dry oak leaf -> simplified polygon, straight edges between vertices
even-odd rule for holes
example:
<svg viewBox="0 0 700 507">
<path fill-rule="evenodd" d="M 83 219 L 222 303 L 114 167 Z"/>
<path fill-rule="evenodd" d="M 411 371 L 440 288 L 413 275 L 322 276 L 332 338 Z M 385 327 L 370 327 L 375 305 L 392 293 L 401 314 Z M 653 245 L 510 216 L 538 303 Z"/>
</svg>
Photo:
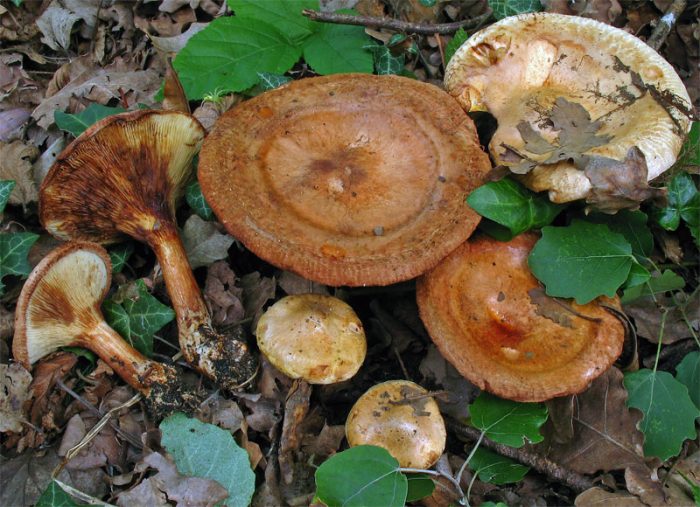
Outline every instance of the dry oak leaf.
<svg viewBox="0 0 700 507">
<path fill-rule="evenodd" d="M 51 414 L 58 416 L 63 413 L 63 405 L 58 403 L 65 397 L 63 394 L 57 397 L 61 399 L 53 399 L 51 395 L 57 380 L 64 378 L 77 362 L 77 358 L 74 354 L 66 352 L 60 352 L 41 361 L 33 367 L 33 380 L 31 386 L 33 393 L 33 403 L 30 410 L 30 421 L 36 426 L 40 426 L 46 422 L 45 414 Z"/>
<path fill-rule="evenodd" d="M 576 497 L 574 504 L 577 507 L 646 507 L 646 504 L 643 503 L 636 497 L 627 493 L 612 493 L 598 487 L 594 487 L 583 492 Z"/>
<path fill-rule="evenodd" d="M 38 199 L 38 193 L 33 178 L 32 163 L 40 153 L 34 145 L 25 144 L 20 141 L 14 141 L 8 144 L 0 143 L 0 180 L 14 180 L 16 183 L 15 187 L 9 198 L 9 203 L 16 205 L 25 205 Z"/>
<path fill-rule="evenodd" d="M 29 387 L 32 380 L 31 374 L 23 367 L 16 362 L 10 365 L 0 364 L 0 433 L 9 431 L 18 433 L 23 430 L 23 425 L 26 421 L 25 414 L 25 402 L 31 398 L 31 391 Z"/>
<path fill-rule="evenodd" d="M 543 6 L 547 12 L 551 12 L 569 15 L 574 15 L 594 19 L 603 23 L 612 24 L 615 20 L 622 12 L 622 8 L 618 0 L 585 0 L 573 2 L 569 0 L 540 0 Z"/>
<path fill-rule="evenodd" d="M 242 302 L 243 289 L 236 286 L 236 276 L 226 261 L 220 261 L 212 264 L 208 268 L 203 295 L 205 300 L 208 304 L 214 325 L 218 327 L 232 325 L 244 319 L 245 311 Z"/>
</svg>

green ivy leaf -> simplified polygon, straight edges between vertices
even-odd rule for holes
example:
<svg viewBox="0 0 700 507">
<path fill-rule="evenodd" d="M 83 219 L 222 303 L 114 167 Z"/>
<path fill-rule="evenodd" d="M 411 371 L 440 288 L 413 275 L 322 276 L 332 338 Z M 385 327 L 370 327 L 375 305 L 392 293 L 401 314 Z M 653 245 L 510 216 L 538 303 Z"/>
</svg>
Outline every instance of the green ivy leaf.
<svg viewBox="0 0 700 507">
<path fill-rule="evenodd" d="M 407 497 L 407 477 L 400 472 L 399 462 L 384 449 L 374 446 L 357 446 L 336 454 L 320 465 L 315 474 L 317 489 L 317 496 L 329 507 L 362 507 L 370 505 L 380 505 L 386 507 L 403 507 Z"/>
<path fill-rule="evenodd" d="M 654 216 L 658 224 L 668 231 L 675 231 L 679 226 L 681 219 L 685 222 L 696 240 L 700 242 L 700 193 L 692 178 L 688 173 L 680 172 L 669 182 L 668 189 L 668 203 L 666 207 L 662 209 L 656 209 Z"/>
<path fill-rule="evenodd" d="M 230 432 L 211 424 L 203 423 L 196 419 L 188 417 L 181 413 L 177 413 L 163 420 L 159 426 L 162 433 L 161 443 L 172 456 L 180 473 L 184 475 L 211 479 L 216 481 L 229 491 L 229 496 L 223 504 L 230 507 L 248 507 L 255 489 L 255 476 L 251 468 L 248 453 L 237 444 Z"/>
<path fill-rule="evenodd" d="M 38 240 L 39 235 L 26 232 L 19 232 L 15 233 L 0 233 L 0 295 L 4 292 L 5 285 L 2 281 L 6 275 L 13 275 L 25 277 L 30 273 L 31 267 L 28 262 L 27 258 L 29 251 L 34 243 Z"/>
<path fill-rule="evenodd" d="M 462 44 L 469 38 L 468 34 L 464 29 L 460 27 L 455 33 L 453 37 L 447 44 L 445 48 L 445 59 L 446 63 L 448 63 Z"/>
<path fill-rule="evenodd" d="M 186 187 L 185 198 L 187 203 L 193 211 L 203 219 L 206 220 L 210 220 L 214 218 L 214 214 L 213 211 L 206 201 L 205 197 L 203 195 L 199 182 L 195 180 Z"/>
<path fill-rule="evenodd" d="M 301 48 L 292 44 L 288 37 L 274 26 L 264 21 L 236 16 L 216 18 L 207 27 L 193 36 L 178 54 L 173 63 L 189 99 L 201 99 L 205 94 L 218 90 L 232 92 L 247 90 L 259 81 L 258 72 L 267 72 L 284 75 L 301 57 Z"/>
<path fill-rule="evenodd" d="M 538 403 L 521 403 L 496 397 L 486 392 L 482 392 L 469 407 L 471 418 L 471 425 L 485 432 L 486 436 L 496 442 L 513 447 L 521 447 L 527 442 L 534 443 L 541 442 L 544 438 L 539 432 L 540 427 L 546 422 L 548 415 L 546 406 Z"/>
<path fill-rule="evenodd" d="M 700 165 L 700 122 L 693 122 L 691 129 L 686 140 L 679 156 L 679 162 L 681 166 L 688 165 Z"/>
<path fill-rule="evenodd" d="M 0 180 L 0 213 L 4 212 L 7 202 L 16 184 L 15 180 Z"/>
<path fill-rule="evenodd" d="M 374 59 L 374 68 L 377 75 L 400 75 L 404 68 L 405 60 L 405 55 L 394 56 L 391 51 L 388 45 L 370 44 L 363 47 L 372 52 Z"/>
<path fill-rule="evenodd" d="M 363 48 L 370 42 L 370 38 L 366 34 L 363 26 L 340 25 L 321 23 L 318 29 L 304 43 L 303 55 L 307 63 L 318 73 L 322 75 L 353 72 L 364 73 L 372 73 L 373 67 L 373 60 L 372 53 Z"/>
<path fill-rule="evenodd" d="M 86 109 L 79 113 L 71 114 L 60 111 L 54 111 L 54 120 L 58 128 L 76 137 L 83 133 L 86 129 L 99 120 L 115 114 L 121 113 L 127 110 L 120 107 L 109 107 L 96 103 L 92 103 Z"/>
<path fill-rule="evenodd" d="M 678 365 L 676 369 L 676 379 L 688 388 L 689 395 L 696 407 L 700 408 L 700 350 L 688 353 Z"/>
<path fill-rule="evenodd" d="M 641 297 L 654 295 L 670 291 L 682 289 L 685 285 L 685 280 L 671 270 L 665 270 L 661 274 L 657 271 L 652 274 L 647 280 L 640 285 L 632 286 L 624 291 L 621 302 L 625 304 Z"/>
<path fill-rule="evenodd" d="M 505 178 L 495 182 L 490 182 L 474 190 L 467 198 L 467 203 L 479 214 L 509 229 L 512 235 L 514 236 L 533 228 L 539 228 L 549 224 L 565 207 L 550 202 L 548 198 L 534 193 L 512 179 Z"/>
<path fill-rule="evenodd" d="M 480 480 L 493 484 L 499 485 L 518 482 L 526 475 L 529 470 L 527 466 L 522 465 L 513 460 L 486 449 L 479 447 L 475 451 L 469 463 L 469 468 L 473 470 L 478 476 Z"/>
<path fill-rule="evenodd" d="M 540 0 L 488 0 L 489 5 L 493 11 L 493 15 L 496 20 L 515 15 L 533 12 L 538 12 L 542 10 L 542 5 Z"/>
<path fill-rule="evenodd" d="M 678 454 L 685 439 L 696 439 L 695 419 L 700 416 L 700 409 L 694 405 L 689 396 L 687 387 L 674 378 L 670 373 L 643 369 L 636 372 L 625 374 L 624 383 L 629 395 L 627 402 L 628 407 L 639 409 L 644 415 L 639 428 L 645 436 L 644 449 L 645 456 L 656 456 L 665 460 Z"/>
<path fill-rule="evenodd" d="M 407 493 L 406 502 L 413 502 L 431 495 L 435 488 L 435 484 L 430 477 L 425 474 L 412 474 L 407 475 Z"/>
<path fill-rule="evenodd" d="M 237 16 L 260 21 L 272 25 L 287 36 L 295 45 L 299 45 L 317 30 L 317 25 L 322 24 L 313 21 L 301 14 L 304 9 L 319 10 L 319 0 L 266 0 L 262 2 L 258 0 L 228 0 L 228 4 Z"/>
<path fill-rule="evenodd" d="M 150 295 L 143 280 L 139 279 L 135 283 L 136 295 L 126 299 L 119 304 L 110 299 L 103 303 L 103 313 L 108 324 L 124 337 L 129 343 L 146 356 L 151 357 L 153 350 L 153 335 L 165 325 L 174 319 L 175 315 L 173 310 Z"/>
<path fill-rule="evenodd" d="M 78 507 L 78 505 L 73 501 L 71 496 L 62 489 L 55 480 L 52 480 L 36 502 L 35 507 Z"/>
<path fill-rule="evenodd" d="M 134 251 L 134 246 L 132 242 L 128 241 L 114 246 L 109 249 L 109 255 L 112 266 L 112 273 L 120 273 Z"/>
<path fill-rule="evenodd" d="M 535 277 L 544 283 L 547 295 L 555 297 L 574 298 L 578 304 L 585 304 L 601 295 L 614 296 L 617 289 L 626 281 L 632 265 L 636 261 L 632 253 L 632 247 L 622 234 L 611 232 L 607 225 L 591 223 L 574 219 L 569 227 L 546 227 L 542 229 L 542 236 L 529 255 L 528 264 Z"/>
</svg>

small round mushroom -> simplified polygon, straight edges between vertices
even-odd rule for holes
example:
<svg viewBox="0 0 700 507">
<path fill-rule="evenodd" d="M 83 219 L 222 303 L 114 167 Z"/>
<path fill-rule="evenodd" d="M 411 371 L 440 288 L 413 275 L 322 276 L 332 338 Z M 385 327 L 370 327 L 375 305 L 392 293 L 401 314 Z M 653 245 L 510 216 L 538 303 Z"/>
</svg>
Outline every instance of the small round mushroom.
<svg viewBox="0 0 700 507">
<path fill-rule="evenodd" d="M 316 294 L 299 294 L 284 297 L 268 308 L 258 322 L 256 334 L 259 348 L 273 366 L 291 378 L 304 380 L 312 384 L 330 384 L 344 381 L 355 375 L 363 363 L 366 353 L 366 341 L 363 326 L 353 309 L 346 303 L 335 297 Z"/>
<path fill-rule="evenodd" d="M 204 195 L 227 230 L 255 254 L 278 267 L 295 272 L 308 279 L 335 286 L 385 285 L 413 278 L 434 265 L 470 235 L 480 218 L 465 202 L 466 195 L 483 182 L 491 164 L 480 146 L 473 124 L 456 101 L 436 86 L 401 77 L 346 74 L 298 80 L 242 103 L 221 116 L 204 143 L 200 157 L 198 175 Z"/>
<path fill-rule="evenodd" d="M 351 409 L 345 425 L 346 437 L 350 446 L 367 445 L 375 445 L 385 448 L 392 456 L 398 460 L 401 467 L 409 468 L 426 469 L 435 464 L 444 451 L 446 439 L 446 428 L 436 402 L 424 388 L 412 382 L 404 380 L 394 380 L 375 385 L 363 394 Z"/>
<path fill-rule="evenodd" d="M 620 29 L 586 18 L 549 13 L 534 13 L 505 18 L 474 34 L 457 51 L 445 70 L 445 88 L 468 111 L 488 111 L 498 120 L 498 127 L 488 147 L 497 164 L 507 167 L 534 191 L 548 190 L 550 199 L 559 203 L 582 199 L 605 211 L 638 205 L 638 200 L 656 195 L 645 183 L 668 169 L 676 159 L 690 127 L 689 114 L 691 103 L 684 85 L 669 63 L 637 37 Z"/>
<path fill-rule="evenodd" d="M 105 322 L 100 307 L 109 290 L 111 279 L 111 264 L 107 252 L 97 244 L 82 242 L 73 242 L 62 245 L 47 255 L 35 268 L 24 285 L 18 300 L 15 316 L 15 332 L 13 342 L 13 355 L 27 370 L 38 360 L 62 347 L 77 346 L 91 350 L 110 366 L 124 381 L 143 395 L 151 413 L 158 418 L 177 410 L 189 411 L 197 406 L 198 398 L 193 392 L 183 391 L 181 375 L 175 368 L 146 358 L 129 344 Z"/>
<path fill-rule="evenodd" d="M 256 359 L 249 351 L 246 344 L 236 337 L 221 335 L 213 329 L 209 313 L 191 269 L 175 223 L 176 204 L 191 173 L 192 161 L 204 138 L 204 130 L 197 120 L 187 114 L 171 111 L 142 110 L 111 116 L 90 127 L 60 154 L 42 183 L 39 204 L 41 222 L 51 234 L 62 239 L 73 239 L 109 243 L 121 240 L 126 235 L 148 244 L 156 254 L 177 319 L 180 345 L 185 359 L 225 389 L 234 390 L 254 377 L 257 367 Z"/>
<path fill-rule="evenodd" d="M 604 306 L 620 309 L 618 300 L 603 297 L 581 306 L 573 301 L 548 297 L 528 268 L 527 258 L 538 237 L 531 232 L 518 236 L 509 242 L 500 242 L 485 236 L 467 242 L 418 280 L 417 294 L 420 316 L 434 342 L 444 357 L 465 377 L 480 388 L 501 397 L 523 402 L 537 402 L 582 391 L 596 378 L 607 370 L 621 353 L 625 336 L 625 327 Z"/>
</svg>

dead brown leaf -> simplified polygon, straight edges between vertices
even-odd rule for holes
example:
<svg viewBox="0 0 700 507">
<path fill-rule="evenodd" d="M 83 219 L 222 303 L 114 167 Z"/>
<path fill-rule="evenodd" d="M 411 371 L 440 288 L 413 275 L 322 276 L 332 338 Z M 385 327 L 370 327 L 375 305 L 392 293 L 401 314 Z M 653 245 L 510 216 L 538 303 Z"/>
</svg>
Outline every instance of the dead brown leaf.
<svg viewBox="0 0 700 507">
<path fill-rule="evenodd" d="M 62 402 L 67 394 L 57 389 L 54 397 L 54 388 L 57 380 L 64 378 L 77 362 L 77 358 L 73 353 L 59 352 L 43 360 L 33 367 L 33 380 L 31 386 L 33 397 L 32 405 L 30 409 L 30 422 L 36 426 L 49 430 L 55 430 L 63 424 L 63 414 L 64 410 Z M 44 441 L 42 437 L 36 445 Z"/>
<path fill-rule="evenodd" d="M 31 374 L 17 362 L 10 365 L 0 364 L 0 433 L 5 432 L 21 432 L 24 428 L 23 423 L 27 422 L 27 407 L 26 402 L 31 398 L 31 391 L 29 388 L 32 378 Z"/>
<path fill-rule="evenodd" d="M 116 437 L 115 431 L 107 425 L 81 449 L 79 453 L 67 462 L 66 468 L 70 470 L 88 470 L 105 466 L 109 464 L 123 468 L 124 464 L 122 458 L 122 448 Z M 64 457 L 70 449 L 80 442 L 86 434 L 98 421 L 94 416 L 85 413 L 81 415 L 76 413 L 68 422 L 57 455 Z"/>
<path fill-rule="evenodd" d="M 32 163 L 40 153 L 35 146 L 23 143 L 22 141 L 14 141 L 8 144 L 0 143 L 0 179 L 5 180 L 14 180 L 16 185 L 9 199 L 9 204 L 20 205 L 26 205 L 37 200 L 38 196 L 37 189 L 34 182 L 32 170 Z"/>
<path fill-rule="evenodd" d="M 29 110 L 22 108 L 15 108 L 4 111 L 0 111 L 0 142 L 6 143 L 17 139 L 21 137 L 25 126 L 31 115 Z"/>
<path fill-rule="evenodd" d="M 299 426 L 306 416 L 309 410 L 310 403 L 311 387 L 307 382 L 300 380 L 294 382 L 289 392 L 284 409 L 284 416 L 280 441 L 280 448 L 278 460 L 283 483 L 290 485 L 295 481 L 294 472 L 295 455 L 301 445 L 301 435 L 299 430 Z"/>
<path fill-rule="evenodd" d="M 213 322 L 215 326 L 226 326 L 234 324 L 242 320 L 246 314 L 241 300 L 243 295 L 243 289 L 236 286 L 236 275 L 226 261 L 218 261 L 209 266 L 205 283 L 204 297 L 209 306 Z"/>
<path fill-rule="evenodd" d="M 625 313 L 633 318 L 638 334 L 653 343 L 658 343 L 661 330 L 662 311 L 660 307 L 671 308 L 666 318 L 663 333 L 663 344 L 670 344 L 691 336 L 684 314 L 689 318 L 691 324 L 696 331 L 700 329 L 700 317 L 692 309 L 697 309 L 700 301 L 700 294 L 696 293 L 689 295 L 680 292 L 675 295 L 676 299 L 682 306 L 677 306 L 673 298 L 664 294 L 656 294 L 656 301 L 650 297 L 639 298 L 623 306 Z M 685 307 L 685 311 L 680 310 Z"/>
<path fill-rule="evenodd" d="M 245 318 L 252 318 L 251 329 L 255 329 L 258 320 L 262 314 L 264 305 L 270 300 L 275 298 L 276 284 L 275 278 L 262 277 L 258 271 L 244 275 L 241 279 L 239 284 L 243 291 L 243 303 L 245 310 Z"/>
<path fill-rule="evenodd" d="M 312 293 L 317 294 L 329 295 L 328 287 L 322 284 L 309 280 L 289 271 L 282 271 L 277 278 L 277 283 L 287 295 L 304 294 L 308 294 Z"/>
<path fill-rule="evenodd" d="M 626 493 L 612 493 L 598 487 L 594 487 L 583 492 L 576 497 L 575 502 L 575 507 L 646 507 L 646 504 L 642 503 L 637 497 Z"/>
<path fill-rule="evenodd" d="M 581 0 L 574 2 L 567 0 L 542 0 L 541 2 L 546 11 L 562 14 L 573 15 L 594 19 L 611 25 L 622 12 L 622 8 L 618 0 Z"/>
</svg>

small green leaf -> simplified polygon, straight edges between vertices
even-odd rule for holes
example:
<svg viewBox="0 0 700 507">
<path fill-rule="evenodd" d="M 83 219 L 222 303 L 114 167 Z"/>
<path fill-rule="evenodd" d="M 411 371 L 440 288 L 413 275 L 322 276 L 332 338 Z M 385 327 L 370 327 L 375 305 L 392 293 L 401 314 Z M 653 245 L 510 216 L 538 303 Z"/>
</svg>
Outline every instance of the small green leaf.
<svg viewBox="0 0 700 507">
<path fill-rule="evenodd" d="M 92 103 L 86 109 L 79 113 L 71 114 L 60 111 L 54 111 L 54 120 L 58 128 L 76 137 L 83 133 L 86 129 L 99 120 L 115 114 L 121 113 L 127 111 L 123 108 L 119 107 L 109 107 L 96 103 Z"/>
<path fill-rule="evenodd" d="M 106 321 L 133 346 L 143 354 L 150 357 L 153 351 L 153 335 L 166 324 L 173 320 L 175 316 L 174 311 L 169 307 L 163 304 L 154 297 L 150 295 L 143 280 L 139 279 L 134 283 L 137 290 L 137 295 L 126 299 L 119 304 L 110 299 L 103 303 L 103 311 Z"/>
<path fill-rule="evenodd" d="M 640 285 L 632 286 L 624 291 L 621 302 L 626 304 L 640 297 L 655 295 L 669 291 L 678 290 L 682 289 L 685 285 L 685 280 L 671 270 L 665 270 L 660 275 L 658 271 L 652 273 L 651 277 Z"/>
<path fill-rule="evenodd" d="M 45 491 L 41 494 L 34 507 L 78 507 L 78 505 L 73 501 L 71 496 L 66 493 L 58 484 L 55 480 L 52 480 Z"/>
<path fill-rule="evenodd" d="M 687 387 L 691 399 L 698 408 L 700 408 L 700 351 L 695 351 L 687 354 L 679 364 L 676 369 L 676 379 Z"/>
<path fill-rule="evenodd" d="M 527 442 L 534 443 L 541 442 L 544 438 L 539 432 L 540 427 L 546 422 L 548 416 L 547 409 L 543 404 L 535 403 L 521 403 L 496 397 L 486 392 L 482 392 L 470 406 L 471 424 L 475 427 L 485 432 L 486 436 L 496 442 L 513 447 L 521 447 Z"/>
<path fill-rule="evenodd" d="M 129 241 L 114 246 L 109 249 L 109 255 L 112 266 L 112 273 L 118 273 L 122 271 L 123 267 L 127 264 L 128 260 L 134 251 L 134 247 L 133 243 Z"/>
<path fill-rule="evenodd" d="M 489 5 L 493 11 L 494 18 L 498 20 L 511 16 L 533 12 L 538 12 L 542 10 L 542 5 L 540 0 L 488 0 Z"/>
<path fill-rule="evenodd" d="M 616 232 L 623 235 L 631 245 L 633 254 L 640 260 L 648 258 L 653 250 L 654 239 L 650 229 L 647 225 L 648 218 L 646 214 L 640 211 L 620 210 L 614 215 L 595 213 L 590 214 L 585 218 L 590 222 L 607 225 L 611 231 Z"/>
<path fill-rule="evenodd" d="M 5 286 L 2 281 L 6 275 L 26 276 L 30 273 L 31 267 L 28 262 L 27 258 L 29 251 L 34 243 L 38 240 L 39 235 L 26 232 L 18 232 L 16 233 L 0 233 L 0 294 L 3 294 Z"/>
<path fill-rule="evenodd" d="M 645 456 L 656 456 L 665 460 L 678 454 L 685 439 L 696 439 L 695 419 L 700 416 L 700 409 L 693 404 L 686 387 L 667 372 L 643 369 L 636 372 L 625 374 L 624 383 L 629 395 L 627 402 L 628 407 L 639 409 L 644 415 L 639 428 L 645 436 L 644 450 Z"/>
<path fill-rule="evenodd" d="M 651 278 L 651 274 L 648 269 L 643 266 L 637 262 L 634 262 L 631 267 L 627 278 L 623 286 L 626 291 L 632 288 L 640 286 L 648 282 Z"/>
<path fill-rule="evenodd" d="M 681 167 L 685 165 L 700 165 L 700 122 L 695 121 L 693 124 L 679 156 L 679 160 Z"/>
<path fill-rule="evenodd" d="M 622 234 L 611 232 L 607 225 L 591 223 L 574 219 L 569 227 L 546 227 L 542 229 L 542 236 L 529 255 L 528 264 L 535 277 L 544 283 L 547 295 L 555 297 L 575 298 L 578 304 L 585 304 L 601 295 L 613 297 L 620 286 L 626 281 L 632 265 L 635 261 L 631 246 Z"/>
<path fill-rule="evenodd" d="M 205 197 L 203 195 L 199 182 L 195 180 L 186 187 L 185 198 L 187 203 L 193 211 L 203 219 L 206 220 L 210 220 L 214 218 L 214 214 L 213 211 L 206 201 Z"/>
<path fill-rule="evenodd" d="M 262 91 L 267 91 L 278 88 L 283 85 L 292 81 L 291 77 L 279 74 L 275 74 L 266 72 L 258 72 L 259 81 L 259 85 Z"/>
<path fill-rule="evenodd" d="M 162 433 L 161 443 L 172 456 L 180 473 L 187 476 L 201 477 L 215 480 L 228 490 L 229 496 L 223 504 L 230 507 L 245 507 L 249 505 L 255 488 L 255 476 L 251 468 L 248 453 L 237 444 L 230 432 L 211 424 L 203 423 L 196 419 L 188 417 L 181 413 L 177 413 L 163 420 L 159 426 Z"/>
<path fill-rule="evenodd" d="M 4 212 L 7 202 L 16 184 L 15 180 L 0 180 L 0 213 Z"/>
<path fill-rule="evenodd" d="M 486 449 L 480 447 L 476 449 L 469 463 L 469 468 L 476 472 L 480 480 L 493 484 L 499 485 L 518 482 L 526 475 L 529 470 L 527 466 L 522 465 L 513 460 Z"/>
<path fill-rule="evenodd" d="M 455 33 L 453 37 L 447 44 L 445 48 L 445 59 L 446 63 L 448 63 L 462 44 L 469 38 L 468 34 L 464 29 L 460 27 Z"/>
<path fill-rule="evenodd" d="M 483 503 L 482 503 L 478 506 L 481 507 L 508 507 L 508 505 L 502 502 L 499 502 L 495 503 L 492 501 L 488 501 Z"/>
<path fill-rule="evenodd" d="M 382 448 L 374 446 L 357 446 L 336 454 L 319 466 L 315 474 L 317 489 L 317 496 L 329 507 L 361 507 L 368 506 L 403 507 L 407 497 L 407 477 L 400 472 L 398 461 Z"/>
<path fill-rule="evenodd" d="M 666 207 L 662 209 L 656 209 L 654 217 L 658 224 L 662 226 L 665 230 L 675 231 L 679 225 L 682 218 L 685 221 L 696 240 L 700 240 L 700 193 L 692 178 L 688 173 L 680 172 L 669 182 L 668 189 L 668 203 Z"/>
<path fill-rule="evenodd" d="M 495 239 L 499 241 L 505 242 L 509 241 L 516 236 L 506 227 L 486 218 L 482 218 L 478 225 L 479 229 Z"/>
<path fill-rule="evenodd" d="M 506 178 L 495 182 L 490 182 L 474 190 L 467 198 L 467 203 L 479 214 L 509 229 L 514 236 L 533 228 L 539 228 L 549 224 L 562 211 L 563 206 L 551 203 L 547 197 L 538 195 L 511 179 Z"/>
<path fill-rule="evenodd" d="M 405 56 L 402 54 L 398 56 L 394 56 L 388 46 L 377 44 L 370 44 L 363 47 L 372 52 L 374 59 L 374 64 L 375 72 L 379 75 L 400 75 L 404 68 Z"/>
<path fill-rule="evenodd" d="M 416 501 L 431 495 L 435 488 L 435 484 L 429 476 L 425 474 L 412 474 L 407 475 L 407 483 L 408 487 L 407 492 L 406 502 L 411 502 Z"/>
<path fill-rule="evenodd" d="M 419 0 L 420 4 L 427 7 L 432 7 L 436 5 L 436 1 L 438 0 Z"/>
<path fill-rule="evenodd" d="M 62 347 L 62 350 L 68 352 L 75 354 L 78 357 L 83 357 L 92 364 L 96 362 L 97 358 L 96 354 L 89 350 L 81 347 Z"/>
<path fill-rule="evenodd" d="M 372 53 L 363 48 L 371 41 L 363 26 L 340 25 L 324 23 L 304 42 L 303 56 L 307 63 L 318 73 L 322 75 L 356 72 L 361 73 L 372 73 L 373 67 L 373 60 Z"/>
<path fill-rule="evenodd" d="M 24 0 L 11 0 L 13 4 L 17 7 L 20 7 L 22 4 Z"/>
</svg>

